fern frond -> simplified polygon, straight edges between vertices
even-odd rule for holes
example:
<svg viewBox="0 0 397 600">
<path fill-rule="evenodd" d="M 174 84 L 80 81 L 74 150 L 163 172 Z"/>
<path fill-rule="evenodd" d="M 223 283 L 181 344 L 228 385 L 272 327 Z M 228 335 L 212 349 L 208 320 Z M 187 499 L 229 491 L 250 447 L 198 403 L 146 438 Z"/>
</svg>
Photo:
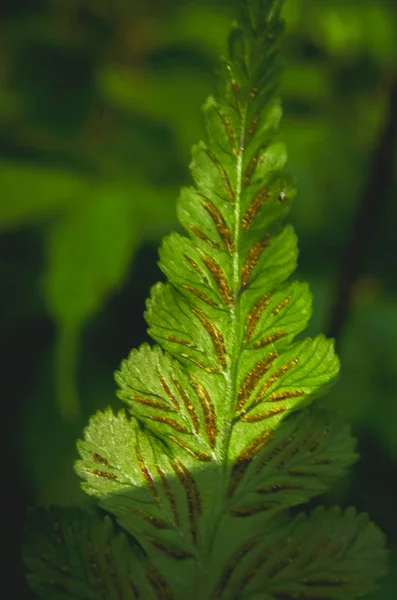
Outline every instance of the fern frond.
<svg viewBox="0 0 397 600">
<path fill-rule="evenodd" d="M 274 99 L 280 70 L 277 49 L 282 27 L 280 16 L 281 2 L 274 0 L 245 0 L 239 26 L 235 25 L 229 40 L 229 58 L 223 66 L 218 94 L 204 105 L 208 139 L 194 147 L 191 168 L 194 185 L 182 191 L 178 206 L 178 216 L 188 235 L 170 234 L 160 249 L 160 265 L 169 282 L 155 285 L 147 305 L 146 317 L 155 346 L 144 345 L 123 362 L 116 378 L 126 410 L 115 416 L 110 410 L 93 417 L 79 446 L 80 459 L 76 466 L 86 492 L 96 497 L 101 507 L 116 517 L 118 523 L 138 540 L 149 563 L 167 584 L 170 598 L 291 600 L 308 598 L 349 599 L 364 592 L 383 571 L 383 536 L 354 513 L 318 512 L 308 518 L 288 519 L 285 511 L 326 490 L 356 460 L 351 432 L 331 416 L 310 405 L 337 379 L 339 364 L 331 341 L 322 336 L 295 340 L 304 329 L 311 314 L 311 296 L 306 284 L 287 281 L 297 265 L 297 242 L 292 227 L 283 224 L 295 192 L 282 170 L 286 160 L 285 148 L 275 138 L 281 114 L 279 102 Z M 164 598 L 161 584 L 154 597 Z"/>
</svg>

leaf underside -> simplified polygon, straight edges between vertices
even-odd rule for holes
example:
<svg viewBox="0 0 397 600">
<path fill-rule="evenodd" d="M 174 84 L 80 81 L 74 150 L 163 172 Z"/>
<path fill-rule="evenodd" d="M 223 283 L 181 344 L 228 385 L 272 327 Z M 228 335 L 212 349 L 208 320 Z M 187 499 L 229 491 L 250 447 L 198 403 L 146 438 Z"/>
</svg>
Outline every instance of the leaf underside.
<svg viewBox="0 0 397 600">
<path fill-rule="evenodd" d="M 373 589 L 373 581 L 382 571 L 379 567 L 385 560 L 382 534 L 370 523 L 365 515 L 357 515 L 353 508 L 343 512 L 337 508 L 327 510 L 319 508 L 308 517 L 303 515 L 283 521 L 266 536 L 260 531 L 233 556 L 225 566 L 212 597 L 234 599 L 244 598 L 277 600 L 281 599 L 347 599 L 361 595 Z M 51 509 L 36 511 L 29 519 L 29 538 L 25 547 L 25 561 L 31 572 L 28 581 L 32 589 L 45 600 L 139 600 L 170 600 L 174 597 L 165 577 L 151 563 L 138 543 L 125 533 L 117 531 L 110 518 L 78 509 Z M 185 563 L 179 563 L 182 570 Z"/>
<path fill-rule="evenodd" d="M 148 600 L 167 599 L 167 586 L 161 576 L 144 558 L 138 544 L 134 545 L 125 533 L 116 531 L 109 517 L 101 518 L 96 514 L 77 509 L 51 509 L 48 511 L 40 510 L 30 516 L 28 523 L 29 538 L 25 548 L 25 561 L 31 571 L 28 581 L 33 590 L 43 598 L 50 600 L 63 600 L 67 598 L 77 600 L 93 600 L 105 598 L 111 600 L 132 600 L 143 598 Z M 159 595 L 158 591 L 163 586 L 164 595 Z"/>
<path fill-rule="evenodd" d="M 286 160 L 285 149 L 275 138 L 282 110 L 274 95 L 280 69 L 276 51 L 281 30 L 280 1 L 245 0 L 239 25 L 234 26 L 229 41 L 229 57 L 221 70 L 218 94 L 204 105 L 208 141 L 194 147 L 191 168 L 194 185 L 181 191 L 177 214 L 188 235 L 170 234 L 160 249 L 160 265 L 169 282 L 155 285 L 147 304 L 146 319 L 155 345 L 133 350 L 116 375 L 120 398 L 127 408 L 116 415 L 110 410 L 94 415 L 78 447 L 80 459 L 75 466 L 85 489 L 140 544 L 141 554 L 136 563 L 138 598 L 167 598 L 299 600 L 347 600 L 369 592 L 384 566 L 383 534 L 354 511 L 318 511 L 308 516 L 289 517 L 286 510 L 326 491 L 357 458 L 351 433 L 335 416 L 317 408 L 315 402 L 338 377 L 339 364 L 331 341 L 320 335 L 314 339 L 300 337 L 311 315 L 311 295 L 306 284 L 289 281 L 297 262 L 297 239 L 291 227 L 283 224 L 295 192 L 282 169 Z M 145 565 L 149 563 L 163 583 L 146 592 Z M 114 598 L 108 591 L 95 597 Z"/>
</svg>

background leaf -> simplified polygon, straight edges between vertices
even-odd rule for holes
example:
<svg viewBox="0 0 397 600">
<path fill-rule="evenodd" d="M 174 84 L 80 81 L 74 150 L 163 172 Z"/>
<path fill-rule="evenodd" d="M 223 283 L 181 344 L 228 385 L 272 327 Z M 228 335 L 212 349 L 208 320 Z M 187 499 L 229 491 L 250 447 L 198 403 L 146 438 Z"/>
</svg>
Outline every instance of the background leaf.
<svg viewBox="0 0 397 600">
<path fill-rule="evenodd" d="M 2 203 L 0 211 L 0 225 L 2 229 L 21 226 L 32 221 L 50 217 L 63 212 L 71 210 L 87 194 L 89 187 L 88 181 L 83 177 L 70 171 L 46 168 L 9 162 L 3 162 L 0 166 L 0 184 L 5 202 Z"/>
<path fill-rule="evenodd" d="M 57 318 L 61 328 L 57 357 L 57 369 L 59 386 L 58 399 L 61 412 L 65 417 L 72 417 L 79 410 L 77 396 L 70 388 L 69 382 L 75 381 L 75 369 L 78 332 L 87 317 L 96 312 L 108 293 L 122 278 L 131 259 L 131 251 L 137 243 L 138 233 L 134 220 L 129 197 L 115 188 L 95 186 L 92 192 L 92 199 L 59 223 L 58 227 L 52 230 L 49 242 L 49 261 L 46 291 L 51 313 Z"/>
</svg>

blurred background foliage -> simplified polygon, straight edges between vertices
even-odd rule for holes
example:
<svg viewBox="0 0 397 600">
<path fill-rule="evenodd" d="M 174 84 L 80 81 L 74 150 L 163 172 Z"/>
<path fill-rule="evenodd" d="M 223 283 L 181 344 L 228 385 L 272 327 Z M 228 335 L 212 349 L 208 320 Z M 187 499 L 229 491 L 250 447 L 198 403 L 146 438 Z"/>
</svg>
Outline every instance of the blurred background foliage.
<svg viewBox="0 0 397 600">
<path fill-rule="evenodd" d="M 178 188 L 189 181 L 190 146 L 204 135 L 200 107 L 213 88 L 218 55 L 222 53 L 237 0 L 7 0 L 0 10 L 0 152 L 1 306 L 3 387 L 2 478 L 10 508 L 3 515 L 4 548 L 8 548 L 12 597 L 31 597 L 23 584 L 18 556 L 26 505 L 86 502 L 73 471 L 75 441 L 91 413 L 115 401 L 113 372 L 130 349 L 147 339 L 143 317 L 144 303 L 151 285 L 162 277 L 156 265 L 160 237 L 178 227 L 174 214 Z M 335 337 L 343 368 L 341 381 L 323 402 L 336 406 L 352 424 L 362 458 L 349 479 L 324 499 L 328 502 L 352 503 L 367 511 L 387 534 L 391 550 L 391 574 L 371 600 L 394 600 L 397 595 L 397 444 L 397 334 L 396 223 L 397 161 L 397 5 L 394 0 L 288 0 L 285 7 L 286 31 L 282 47 L 286 66 L 281 88 L 285 113 L 281 134 L 289 148 L 289 170 L 298 182 L 298 196 L 292 216 L 300 241 L 299 278 L 309 280 L 314 294 L 314 314 L 309 333 L 324 331 Z"/>
</svg>

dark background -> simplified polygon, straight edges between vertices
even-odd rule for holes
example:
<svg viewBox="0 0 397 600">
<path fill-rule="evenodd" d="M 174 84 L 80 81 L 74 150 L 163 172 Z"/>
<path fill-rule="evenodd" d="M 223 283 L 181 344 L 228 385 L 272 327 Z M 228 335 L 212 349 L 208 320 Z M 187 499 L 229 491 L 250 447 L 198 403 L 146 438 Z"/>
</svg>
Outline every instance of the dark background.
<svg viewBox="0 0 397 600">
<path fill-rule="evenodd" d="M 2 512 L 2 544 L 8 556 L 1 588 L 13 590 L 9 598 L 30 597 L 24 586 L 19 556 L 26 506 L 38 504 L 67 504 L 85 501 L 74 472 L 75 444 L 90 414 L 112 402 L 116 407 L 113 372 L 131 348 L 147 339 L 143 313 L 150 286 L 161 277 L 156 262 L 160 237 L 176 228 L 175 203 L 179 187 L 189 181 L 190 146 L 204 135 L 200 107 L 213 86 L 217 56 L 223 52 L 228 29 L 235 12 L 231 1 L 139 0 L 9 0 L 1 6 L 0 47 L 0 197 L 2 400 L 2 494 L 8 505 Z M 386 531 L 391 552 L 391 574 L 372 600 L 394 600 L 397 596 L 397 319 L 396 236 L 397 3 L 392 0 L 288 0 L 285 8 L 286 30 L 282 49 L 286 65 L 281 89 L 285 114 L 280 135 L 289 148 L 289 172 L 297 179 L 298 195 L 291 218 L 301 241 L 298 277 L 309 281 L 314 295 L 314 312 L 309 334 L 324 331 L 335 338 L 342 362 L 342 378 L 326 401 L 343 412 L 358 439 L 361 458 L 349 478 L 323 500 L 328 503 L 355 504 Z"/>
</svg>

